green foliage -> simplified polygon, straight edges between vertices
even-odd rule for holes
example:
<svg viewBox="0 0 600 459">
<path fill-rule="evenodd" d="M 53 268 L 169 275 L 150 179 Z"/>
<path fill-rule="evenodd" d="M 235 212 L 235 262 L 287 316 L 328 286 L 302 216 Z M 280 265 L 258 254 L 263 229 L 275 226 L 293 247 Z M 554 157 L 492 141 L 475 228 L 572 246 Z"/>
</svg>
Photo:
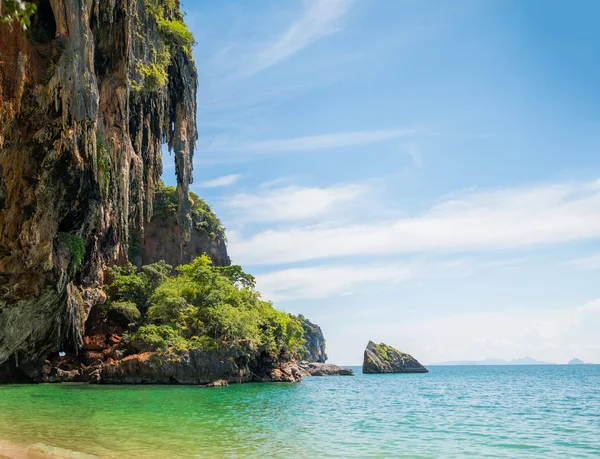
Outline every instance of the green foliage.
<svg viewBox="0 0 600 459">
<path fill-rule="evenodd" d="M 160 19 L 157 21 L 159 28 L 159 30 L 166 41 L 170 44 L 181 47 L 188 55 L 191 55 L 194 42 L 193 34 L 189 30 L 183 20 L 178 20 Z"/>
<path fill-rule="evenodd" d="M 141 77 L 143 83 L 132 83 L 132 87 L 136 90 L 141 91 L 155 92 L 160 90 L 166 86 L 168 82 L 168 77 L 167 68 L 161 63 L 152 63 L 146 64 L 138 63 L 136 70 Z"/>
<path fill-rule="evenodd" d="M 31 26 L 31 16 L 36 12 L 37 7 L 34 3 L 21 0 L 4 0 L 0 2 L 0 22 L 7 23 L 17 22 L 24 31 Z"/>
<path fill-rule="evenodd" d="M 191 55 L 191 50 L 194 43 L 194 39 L 192 34 L 187 27 L 184 21 L 181 13 L 175 0 L 145 0 L 146 7 L 150 15 L 155 19 L 162 37 L 165 43 L 169 47 L 178 47 L 182 49 L 189 55 Z"/>
<path fill-rule="evenodd" d="M 225 230 L 220 220 L 213 212 L 210 206 L 201 198 L 195 193 L 189 191 L 192 218 L 196 229 L 207 233 L 211 239 L 226 241 Z M 156 188 L 154 203 L 154 213 L 169 218 L 177 216 L 178 202 L 178 193 L 176 188 L 172 186 L 166 186 L 161 181 Z"/>
<path fill-rule="evenodd" d="M 237 266 L 225 268 L 213 266 L 211 260 L 205 255 L 195 259 L 192 263 L 178 267 L 175 275 L 169 275 L 169 269 L 157 270 L 157 266 L 168 267 L 164 263 L 143 267 L 140 272 L 130 265 L 112 269 L 111 274 L 114 280 L 110 285 L 111 296 L 127 301 L 133 301 L 144 314 L 138 324 L 140 328 L 130 339 L 138 348 L 151 349 L 163 349 L 174 346 L 178 349 L 215 347 L 231 345 L 242 340 L 251 340 L 255 346 L 277 355 L 283 351 L 295 355 L 304 348 L 304 331 L 300 321 L 292 315 L 276 310 L 269 302 L 262 300 L 259 293 L 254 288 L 254 278 Z M 149 269 L 158 273 L 154 279 L 149 273 Z"/>
<path fill-rule="evenodd" d="M 406 359 L 405 354 L 398 351 L 394 348 L 383 343 L 375 344 L 375 354 L 383 361 L 387 363 L 391 363 L 396 360 L 396 356 L 400 355 L 403 362 Z"/>
<path fill-rule="evenodd" d="M 225 230 L 220 220 L 213 212 L 209 205 L 195 193 L 191 192 L 189 194 L 189 198 L 191 202 L 191 208 L 193 220 L 194 220 L 196 229 L 207 232 L 213 240 L 221 239 L 226 241 Z"/>
<path fill-rule="evenodd" d="M 165 186 L 161 180 L 157 185 L 155 192 L 154 201 L 153 205 L 155 214 L 160 214 L 166 217 L 175 216 L 178 208 L 178 194 L 176 188 L 172 186 Z"/>
<path fill-rule="evenodd" d="M 141 351 L 164 350 L 170 347 L 185 347 L 185 341 L 173 327 L 166 325 L 159 326 L 152 324 L 141 326 L 134 334 L 126 336 L 126 341 Z"/>
<path fill-rule="evenodd" d="M 96 151 L 97 155 L 98 181 L 103 197 L 107 198 L 111 179 L 111 160 L 106 148 L 105 144 L 101 141 L 97 141 L 97 149 Z"/>
<path fill-rule="evenodd" d="M 149 300 L 156 290 L 173 268 L 162 261 L 160 262 L 146 266 L 140 271 L 130 263 L 121 266 L 109 268 L 108 272 L 112 281 L 107 286 L 113 300 L 120 301 L 126 301 L 134 303 L 143 315 L 147 310 Z"/>
<path fill-rule="evenodd" d="M 227 278 L 232 283 L 237 287 L 247 288 L 251 289 L 255 287 L 255 277 L 247 273 L 245 273 L 239 265 L 233 265 L 227 266 L 218 267 L 220 274 Z"/>
<path fill-rule="evenodd" d="M 141 318 L 141 314 L 135 303 L 128 301 L 119 301 L 115 302 L 111 302 L 107 305 L 106 312 L 110 317 L 111 313 L 119 315 L 123 317 L 130 323 L 135 323 Z"/>
<path fill-rule="evenodd" d="M 59 232 L 57 236 L 59 244 L 63 244 L 67 247 L 71 259 L 70 266 L 73 272 L 77 272 L 81 268 L 85 255 L 85 244 L 83 239 L 81 236 L 74 234 L 62 232 Z"/>
</svg>

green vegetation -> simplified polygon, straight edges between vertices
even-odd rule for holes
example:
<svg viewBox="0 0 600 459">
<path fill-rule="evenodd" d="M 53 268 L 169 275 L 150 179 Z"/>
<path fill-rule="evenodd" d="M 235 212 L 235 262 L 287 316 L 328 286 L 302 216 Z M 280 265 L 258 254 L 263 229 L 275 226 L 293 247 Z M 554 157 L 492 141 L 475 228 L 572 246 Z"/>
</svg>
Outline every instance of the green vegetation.
<svg viewBox="0 0 600 459">
<path fill-rule="evenodd" d="M 107 316 L 119 316 L 125 318 L 128 324 L 137 322 L 141 318 L 141 314 L 135 303 L 128 301 L 118 301 L 114 302 L 110 302 L 106 308 Z"/>
<path fill-rule="evenodd" d="M 404 354 L 398 351 L 394 348 L 383 343 L 375 344 L 375 353 L 379 358 L 386 363 L 390 364 L 396 360 L 397 355 L 401 355 L 404 362 Z"/>
<path fill-rule="evenodd" d="M 111 269 L 109 273 L 111 279 L 106 288 L 109 293 L 110 299 L 107 307 L 111 308 L 130 309 L 134 306 L 141 313 L 126 338 L 131 345 L 139 350 L 190 349 L 205 349 L 231 345 L 242 340 L 251 340 L 255 347 L 274 354 L 285 352 L 295 356 L 303 350 L 304 334 L 302 326 L 296 317 L 275 309 L 270 302 L 262 300 L 259 293 L 254 288 L 254 278 L 238 266 L 226 267 L 215 267 L 207 256 L 203 255 L 189 264 L 178 267 L 174 274 L 169 266 L 162 262 L 144 267 L 139 271 L 130 264 Z"/>
<path fill-rule="evenodd" d="M 136 90 L 140 91 L 142 90 L 152 92 L 157 91 L 165 87 L 168 82 L 168 78 L 167 67 L 161 63 L 156 63 L 144 64 L 138 63 L 136 67 L 137 72 L 142 78 L 143 83 L 141 84 L 137 82 L 132 83 L 132 87 Z"/>
<path fill-rule="evenodd" d="M 192 52 L 192 47 L 194 44 L 194 39 L 192 34 L 187 27 L 183 20 L 177 20 L 159 19 L 157 22 L 162 37 L 170 44 L 181 47 L 190 57 Z"/>
<path fill-rule="evenodd" d="M 70 266 L 73 272 L 77 272 L 81 267 L 84 259 L 85 253 L 85 244 L 83 239 L 81 236 L 74 234 L 62 232 L 59 232 L 57 236 L 59 244 L 63 244 L 67 247 L 71 259 Z"/>
<path fill-rule="evenodd" d="M 220 239 L 226 242 L 225 230 L 217 216 L 212 211 L 209 205 L 201 198 L 196 194 L 190 191 L 189 196 L 191 207 L 192 218 L 196 229 L 205 232 L 214 240 Z M 165 220 L 173 218 L 177 215 L 178 203 L 178 193 L 176 188 L 172 186 L 166 186 L 161 181 L 156 188 L 154 203 L 154 213 L 159 216 L 163 216 Z"/>
<path fill-rule="evenodd" d="M 108 194 L 111 178 L 111 160 L 106 148 L 105 144 L 101 141 L 97 141 L 97 148 L 96 152 L 97 156 L 98 178 L 98 182 L 102 193 L 105 198 L 109 195 Z"/>
<path fill-rule="evenodd" d="M 37 8 L 34 3 L 20 0 L 3 0 L 0 4 L 0 22 L 8 23 L 17 22 L 24 31 L 31 26 L 31 16 L 36 12 Z"/>
<path fill-rule="evenodd" d="M 145 0 L 146 9 L 150 15 L 156 22 L 160 36 L 160 43 L 158 52 L 153 46 L 151 50 L 152 62 L 145 63 L 140 62 L 135 66 L 140 81 L 133 81 L 132 86 L 134 90 L 141 91 L 154 92 L 159 91 L 168 84 L 168 68 L 172 60 L 172 55 L 181 49 L 191 58 L 194 39 L 184 21 L 178 3 L 174 0 Z M 145 31 L 140 29 L 141 25 L 138 25 L 138 36 L 143 39 Z"/>
</svg>

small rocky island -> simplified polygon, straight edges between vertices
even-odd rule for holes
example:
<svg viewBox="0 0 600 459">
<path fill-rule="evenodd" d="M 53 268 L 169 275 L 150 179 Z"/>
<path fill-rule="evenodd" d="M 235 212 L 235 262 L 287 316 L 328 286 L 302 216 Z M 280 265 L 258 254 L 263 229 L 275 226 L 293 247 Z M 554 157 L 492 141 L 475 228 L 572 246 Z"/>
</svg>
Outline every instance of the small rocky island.
<svg viewBox="0 0 600 459">
<path fill-rule="evenodd" d="M 401 373 L 425 373 L 429 371 L 409 354 L 403 353 L 394 348 L 383 343 L 377 344 L 370 340 L 364 353 L 363 370 L 364 374 Z"/>
</svg>

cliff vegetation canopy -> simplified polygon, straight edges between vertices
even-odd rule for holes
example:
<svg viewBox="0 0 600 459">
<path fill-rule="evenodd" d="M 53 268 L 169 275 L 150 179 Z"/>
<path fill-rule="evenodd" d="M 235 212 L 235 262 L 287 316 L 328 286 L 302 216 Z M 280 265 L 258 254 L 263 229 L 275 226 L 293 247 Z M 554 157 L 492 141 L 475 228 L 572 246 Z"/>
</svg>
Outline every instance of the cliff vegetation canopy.
<svg viewBox="0 0 600 459">
<path fill-rule="evenodd" d="M 251 340 L 254 346 L 277 356 L 282 354 L 297 355 L 304 350 L 304 333 L 300 321 L 295 316 L 276 310 L 270 302 L 264 301 L 256 290 L 253 276 L 246 273 L 238 266 L 216 267 L 207 256 L 203 255 L 189 264 L 180 266 L 174 270 L 164 262 L 145 266 L 140 270 L 130 264 L 110 269 L 111 282 L 107 287 L 110 299 L 104 307 L 106 316 L 125 316 L 130 323 L 127 339 L 132 347 L 141 351 L 207 349 L 230 345 L 240 340 Z"/>
</svg>

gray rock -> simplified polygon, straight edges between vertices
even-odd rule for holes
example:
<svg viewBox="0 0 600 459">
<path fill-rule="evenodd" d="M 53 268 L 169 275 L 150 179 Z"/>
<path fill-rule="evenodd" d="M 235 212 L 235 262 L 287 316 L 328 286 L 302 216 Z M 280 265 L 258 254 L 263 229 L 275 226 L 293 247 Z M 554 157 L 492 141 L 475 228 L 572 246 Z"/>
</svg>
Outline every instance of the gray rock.
<svg viewBox="0 0 600 459">
<path fill-rule="evenodd" d="M 376 344 L 370 340 L 364 354 L 363 369 L 363 373 L 368 374 L 391 373 L 425 373 L 429 371 L 409 354 L 403 353 L 394 348 L 383 343 Z"/>
<path fill-rule="evenodd" d="M 298 366 L 303 373 L 303 376 L 354 376 L 353 370 L 332 364 L 315 362 L 301 362 Z"/>
<path fill-rule="evenodd" d="M 326 343 L 324 336 L 320 327 L 310 321 L 300 314 L 298 318 L 302 324 L 306 341 L 305 345 L 306 351 L 302 356 L 303 360 L 311 362 L 317 362 L 324 363 L 328 359 L 325 351 Z"/>
</svg>

